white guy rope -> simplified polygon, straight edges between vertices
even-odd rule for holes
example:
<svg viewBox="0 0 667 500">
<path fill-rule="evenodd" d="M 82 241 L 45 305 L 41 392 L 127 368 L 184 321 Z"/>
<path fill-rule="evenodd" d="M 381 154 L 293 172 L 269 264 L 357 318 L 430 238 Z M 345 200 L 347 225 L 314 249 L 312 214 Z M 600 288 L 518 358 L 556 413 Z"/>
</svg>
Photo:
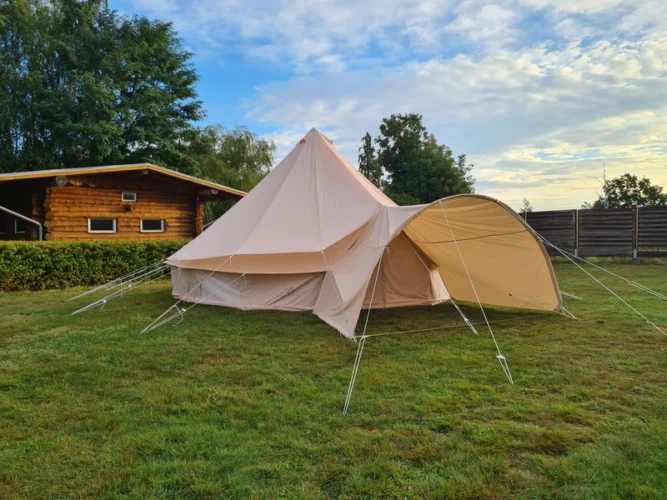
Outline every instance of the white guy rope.
<svg viewBox="0 0 667 500">
<path fill-rule="evenodd" d="M 226 259 L 218 266 L 206 276 L 201 280 L 191 289 L 183 296 L 168 308 L 157 318 L 153 322 L 143 329 L 140 333 L 143 333 L 147 331 L 173 308 L 176 307 L 196 289 L 196 288 L 201 286 L 201 284 L 229 261 L 230 261 L 232 257 L 231 255 Z"/>
<path fill-rule="evenodd" d="M 158 328 L 163 325 L 180 316 L 182 321 L 184 314 L 192 308 L 201 303 L 212 295 L 226 288 L 242 278 L 245 278 L 246 274 L 244 273 L 233 280 L 224 284 L 198 300 L 195 300 L 191 305 L 186 308 L 179 309 L 178 304 L 180 301 L 172 305 L 150 324 L 141 331 L 141 334 Z M 176 307 L 176 312 L 170 316 L 160 321 L 166 314 Z"/>
<path fill-rule="evenodd" d="M 444 285 L 444 283 L 438 282 L 438 284 L 449 298 L 449 299 L 468 327 L 469 327 L 476 336 L 478 333 L 473 324 L 462 311 L 454 300 L 449 294 L 449 293 Z M 410 246 L 426 269 L 430 276 L 431 271 L 427 265 L 413 246 L 409 240 L 408 245 Z"/>
<path fill-rule="evenodd" d="M 557 247 L 541 236 L 540 236 L 544 241 L 555 249 L 595 281 L 639 316 L 658 331 L 667 337 L 667 333 L 650 320 L 611 289 L 574 260 L 568 256 L 566 252 Z"/>
<path fill-rule="evenodd" d="M 377 266 L 377 269 L 372 292 L 363 331 L 359 342 L 352 373 L 343 410 L 343 416 L 347 413 L 349 406 L 358 371 L 363 350 L 365 345 L 366 338 L 366 331 L 372 307 L 372 305 L 383 258 L 386 247 L 384 247 Z"/>
<path fill-rule="evenodd" d="M 436 327 L 430 328 L 398 331 L 386 332 L 366 335 L 365 338 L 404 334 L 419 333 L 442 330 L 447 330 L 461 328 L 468 325 L 450 325 L 446 326 Z M 515 317 L 490 321 L 492 324 L 504 322 L 538 318 L 546 316 L 554 316 L 551 312 L 547 313 Z M 484 321 L 472 324 L 476 325 L 485 325 Z"/>
<path fill-rule="evenodd" d="M 122 299 L 123 293 L 129 292 L 166 276 L 164 272 L 167 268 L 160 268 L 148 274 L 133 286 L 133 282 L 125 282 L 126 288 L 121 287 L 120 290 L 117 290 L 100 299 L 89 304 L 71 313 L 71 315 L 76 315 L 94 308 L 99 305 L 101 305 L 100 311 L 102 311 L 106 305 L 108 301 L 120 296 Z"/>
<path fill-rule="evenodd" d="M 462 263 L 479 306 L 498 352 L 497 358 L 505 374 L 512 385 L 514 384 L 513 379 L 505 358 L 500 349 L 480 299 L 478 295 L 464 258 L 450 224 L 442 202 L 440 199 L 439 203 L 442 212 L 451 234 L 453 240 Z"/>
<path fill-rule="evenodd" d="M 535 232 L 539 237 L 543 241 L 567 257 L 568 256 L 590 265 L 627 283 L 647 293 L 662 299 L 663 300 L 667 300 L 667 296 L 661 293 L 651 289 L 641 284 L 623 277 L 596 264 L 592 262 L 557 247 L 540 234 Z"/>
<path fill-rule="evenodd" d="M 150 272 L 154 268 L 168 265 L 163 261 L 161 261 L 135 270 L 125 275 L 98 286 L 69 299 L 66 301 L 73 301 L 88 295 L 105 290 L 114 288 L 125 283 L 139 278 L 142 273 Z"/>
</svg>

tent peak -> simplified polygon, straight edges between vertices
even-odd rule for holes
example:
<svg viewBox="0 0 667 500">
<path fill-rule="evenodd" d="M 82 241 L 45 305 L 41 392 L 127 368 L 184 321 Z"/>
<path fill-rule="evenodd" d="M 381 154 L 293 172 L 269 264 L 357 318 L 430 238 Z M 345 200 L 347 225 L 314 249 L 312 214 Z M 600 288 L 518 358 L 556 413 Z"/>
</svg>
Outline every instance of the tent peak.
<svg viewBox="0 0 667 500">
<path fill-rule="evenodd" d="M 314 138 L 319 137 L 324 139 L 332 145 L 334 144 L 334 141 L 328 137 L 323 134 L 318 130 L 314 127 L 312 127 L 306 135 L 299 142 L 299 144 L 305 144 L 309 138 Z"/>
</svg>

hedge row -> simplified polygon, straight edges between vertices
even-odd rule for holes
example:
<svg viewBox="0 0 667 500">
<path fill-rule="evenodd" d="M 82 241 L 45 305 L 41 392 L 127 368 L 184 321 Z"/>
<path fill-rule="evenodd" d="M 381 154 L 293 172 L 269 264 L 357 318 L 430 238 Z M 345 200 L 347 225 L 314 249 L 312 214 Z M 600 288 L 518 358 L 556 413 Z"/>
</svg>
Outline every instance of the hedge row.
<svg viewBox="0 0 667 500">
<path fill-rule="evenodd" d="M 175 252 L 187 242 L 184 241 L 162 241 L 137 243 L 125 242 L 0 242 L 0 290 L 7 291 L 57 289 L 75 286 L 89 286 L 101 284 L 139 268 L 162 260 Z"/>
</svg>

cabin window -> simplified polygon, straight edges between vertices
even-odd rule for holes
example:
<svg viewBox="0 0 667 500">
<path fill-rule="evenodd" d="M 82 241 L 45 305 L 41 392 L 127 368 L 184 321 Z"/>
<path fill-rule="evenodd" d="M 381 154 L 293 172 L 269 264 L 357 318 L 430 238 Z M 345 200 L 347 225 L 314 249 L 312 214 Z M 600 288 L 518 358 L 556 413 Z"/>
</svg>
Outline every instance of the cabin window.
<svg viewBox="0 0 667 500">
<path fill-rule="evenodd" d="M 147 220 L 141 220 L 141 232 L 165 232 L 165 219 L 149 219 Z"/>
<path fill-rule="evenodd" d="M 14 233 L 17 234 L 25 234 L 26 231 L 25 226 L 25 221 L 21 219 L 15 219 L 14 222 Z"/>
<path fill-rule="evenodd" d="M 90 218 L 88 220 L 88 233 L 117 233 L 117 228 L 116 219 Z"/>
<path fill-rule="evenodd" d="M 137 196 L 136 192 L 122 192 L 122 201 L 127 202 L 136 202 L 137 200 Z"/>
</svg>

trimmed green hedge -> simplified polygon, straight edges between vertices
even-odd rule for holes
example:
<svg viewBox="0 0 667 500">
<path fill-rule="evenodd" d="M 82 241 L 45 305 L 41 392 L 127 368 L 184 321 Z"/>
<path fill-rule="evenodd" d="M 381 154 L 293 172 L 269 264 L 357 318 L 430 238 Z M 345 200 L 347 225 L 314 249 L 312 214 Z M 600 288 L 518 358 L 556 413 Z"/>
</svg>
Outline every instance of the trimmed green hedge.
<svg viewBox="0 0 667 500">
<path fill-rule="evenodd" d="M 137 243 L 125 242 L 0 242 L 0 290 L 7 291 L 57 289 L 75 286 L 89 286 L 101 284 L 149 264 L 162 260 L 175 252 L 184 245 L 187 241 L 174 241 L 146 242 Z"/>
</svg>

